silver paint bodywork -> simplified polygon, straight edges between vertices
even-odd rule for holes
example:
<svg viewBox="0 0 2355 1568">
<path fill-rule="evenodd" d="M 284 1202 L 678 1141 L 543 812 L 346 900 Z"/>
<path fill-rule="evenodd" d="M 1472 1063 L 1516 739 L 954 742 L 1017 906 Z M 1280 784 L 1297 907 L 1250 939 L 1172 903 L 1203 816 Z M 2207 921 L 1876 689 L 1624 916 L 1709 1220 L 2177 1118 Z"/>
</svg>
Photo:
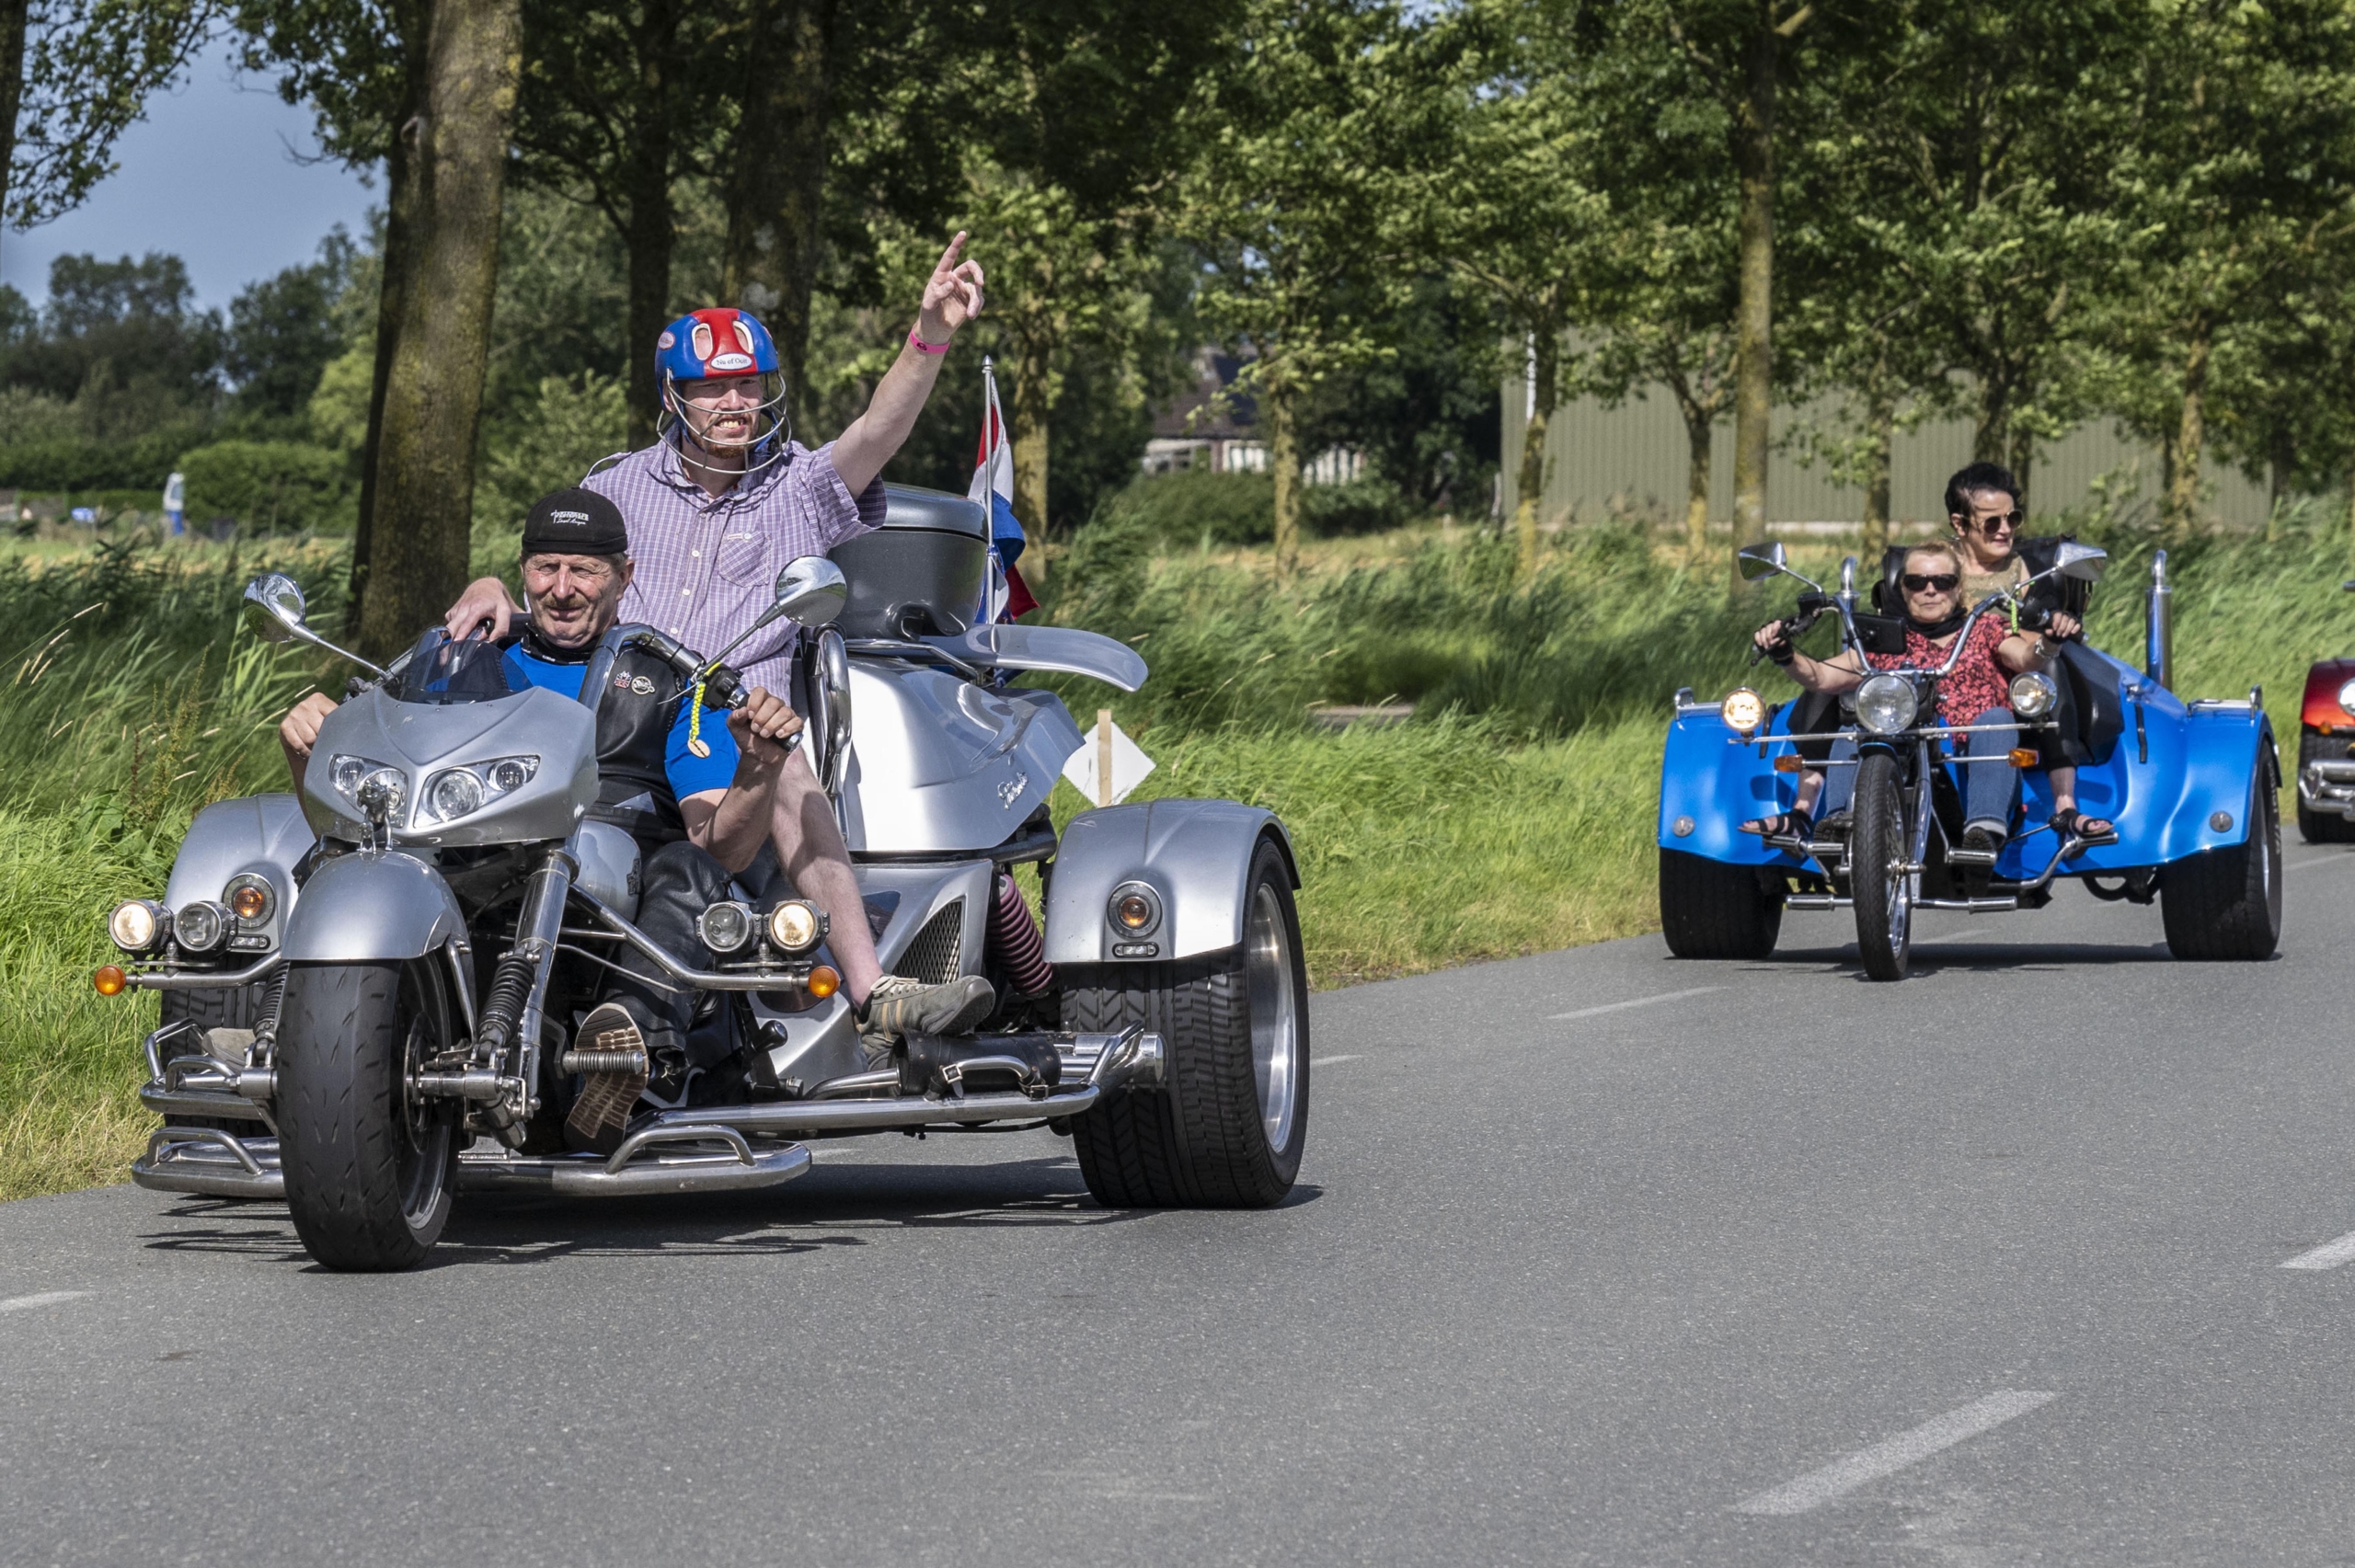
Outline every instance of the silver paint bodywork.
<svg viewBox="0 0 2355 1568">
<path fill-rule="evenodd" d="M 982 853 L 1001 845 L 1046 801 L 1064 763 L 1082 744 L 1081 734 L 1059 698 L 1043 691 L 986 688 L 938 668 L 897 658 L 861 657 L 850 659 L 853 724 L 841 799 L 845 840 L 854 852 L 902 853 Z"/>
<path fill-rule="evenodd" d="M 1230 801 L 1174 799 L 1089 810 L 1072 818 L 1062 840 L 1047 899 L 1046 957 L 1057 965 L 1119 961 L 1111 950 L 1116 938 L 1106 911 L 1112 891 L 1125 882 L 1143 881 L 1158 893 L 1165 914 L 1151 954 L 1128 956 L 1139 962 L 1185 957 L 1233 948 L 1243 940 L 1248 870 L 1260 838 L 1271 835 L 1283 853 L 1295 888 L 1299 884 L 1296 857 L 1281 822 L 1266 809 Z"/>
<path fill-rule="evenodd" d="M 395 701 L 374 687 L 339 706 L 322 725 L 304 792 L 304 812 L 320 836 L 362 842 L 369 833 L 350 804 L 333 790 L 327 764 L 339 753 L 362 757 L 402 770 L 408 783 L 401 811 L 391 826 L 394 844 L 459 847 L 565 839 L 596 798 L 595 716 L 580 702 L 550 690 L 536 688 L 496 701 L 439 704 Z M 538 769 L 527 784 L 454 822 L 413 826 L 427 782 L 445 768 L 518 755 L 537 755 Z"/>
<path fill-rule="evenodd" d="M 249 872 L 269 879 L 275 895 L 272 910 L 262 926 L 239 925 L 242 934 L 267 934 L 272 948 L 278 947 L 297 898 L 293 868 L 315 841 L 296 797 L 289 792 L 218 802 L 199 811 L 185 837 L 171 873 L 164 902 L 174 910 L 199 900 L 221 900 L 229 879 Z"/>
<path fill-rule="evenodd" d="M 467 928 L 458 904 L 438 871 L 413 855 L 395 851 L 347 853 L 326 861 L 313 873 L 286 930 L 283 955 L 288 961 L 356 963 L 405 960 L 436 951 L 452 940 L 465 941 Z"/>
<path fill-rule="evenodd" d="M 605 902 L 626 918 L 635 920 L 642 886 L 641 854 L 634 835 L 617 826 L 595 818 L 582 821 L 576 843 L 579 870 L 575 884 Z"/>
<path fill-rule="evenodd" d="M 1103 635 L 1075 628 L 1003 624 L 971 628 L 958 636 L 920 638 L 975 665 L 1018 670 L 1070 673 L 1095 678 L 1130 693 L 1141 689 L 1149 673 L 1145 661 L 1132 647 Z"/>
</svg>

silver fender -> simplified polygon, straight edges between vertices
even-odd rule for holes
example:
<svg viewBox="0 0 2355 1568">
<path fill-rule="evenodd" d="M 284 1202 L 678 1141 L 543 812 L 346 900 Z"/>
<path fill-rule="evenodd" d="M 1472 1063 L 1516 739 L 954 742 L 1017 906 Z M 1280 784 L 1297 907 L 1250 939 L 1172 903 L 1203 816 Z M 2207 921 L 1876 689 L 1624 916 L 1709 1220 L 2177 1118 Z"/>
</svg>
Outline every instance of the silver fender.
<svg viewBox="0 0 2355 1568">
<path fill-rule="evenodd" d="M 174 910 L 199 900 L 220 900 L 230 878 L 250 872 L 267 877 L 275 895 L 271 914 L 262 930 L 276 946 L 296 904 L 293 865 L 313 845 L 313 834 L 295 795 L 269 794 L 218 802 L 199 811 L 184 838 L 169 879 L 165 903 Z M 250 928 L 239 927 L 241 934 L 252 934 Z"/>
<path fill-rule="evenodd" d="M 1178 959 L 1233 948 L 1244 939 L 1246 879 L 1261 837 L 1272 837 L 1284 856 L 1293 887 L 1300 886 L 1296 855 L 1281 820 L 1264 808 L 1219 800 L 1166 799 L 1086 811 L 1072 818 L 1056 854 L 1047 902 L 1046 953 L 1051 964 Z M 1152 943 L 1159 951 L 1115 961 L 1107 906 L 1114 888 L 1132 880 L 1146 883 L 1159 894 L 1165 910 L 1161 927 Z"/>
<path fill-rule="evenodd" d="M 285 934 L 284 956 L 292 962 L 379 962 L 419 957 L 466 933 L 458 903 L 436 870 L 408 854 L 395 853 L 349 854 L 324 863 L 310 877 Z"/>
</svg>

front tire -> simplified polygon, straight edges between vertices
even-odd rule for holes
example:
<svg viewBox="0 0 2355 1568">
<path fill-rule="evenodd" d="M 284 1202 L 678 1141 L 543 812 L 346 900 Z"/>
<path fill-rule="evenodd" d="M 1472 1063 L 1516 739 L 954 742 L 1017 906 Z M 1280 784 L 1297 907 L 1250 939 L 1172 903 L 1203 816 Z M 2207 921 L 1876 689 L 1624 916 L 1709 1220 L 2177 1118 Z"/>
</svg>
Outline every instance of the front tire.
<svg viewBox="0 0 2355 1568">
<path fill-rule="evenodd" d="M 1785 901 L 1777 876 L 1770 888 L 1767 873 L 1756 867 L 1724 864 L 1664 847 L 1660 851 L 1659 892 L 1663 935 L 1673 956 L 1691 959 L 1762 959 L 1771 955 L 1777 942 Z"/>
<path fill-rule="evenodd" d="M 1860 953 L 1867 976 L 1878 982 L 1904 979 L 1910 966 L 1911 919 L 1920 873 L 1892 869 L 1908 862 L 1910 848 L 1904 797 L 1895 757 L 1876 750 L 1859 758 L 1853 811 L 1851 880 Z"/>
<path fill-rule="evenodd" d="M 2326 813 L 2311 811 L 2301 797 L 2296 807 L 2296 819 L 2302 839 L 2310 843 L 2332 843 L 2355 841 L 2355 821 L 2333 812 Z M 2349 747 L 2347 740 L 2303 733 L 2299 751 L 2299 775 L 2302 779 L 2306 763 L 2319 760 L 2344 761 L 2349 758 Z"/>
<path fill-rule="evenodd" d="M 278 1114 L 287 1202 L 298 1234 L 314 1259 L 331 1270 L 376 1272 L 411 1268 L 431 1250 L 449 1217 L 458 1141 L 456 1101 L 411 1101 L 405 1087 L 409 1069 L 450 1042 L 450 1013 L 439 970 L 427 959 L 395 964 L 294 966 L 289 972 L 278 1034 Z"/>
<path fill-rule="evenodd" d="M 1268 1207 L 1283 1200 L 1297 1179 L 1308 1120 L 1310 1052 L 1304 961 L 1287 862 L 1273 841 L 1263 839 L 1255 851 L 1246 890 L 1244 942 L 1224 952 L 1166 963 L 1063 967 L 1064 1027 L 1083 1032 L 1112 1032 L 1138 1024 L 1163 1036 L 1166 1081 L 1160 1088 L 1130 1090 L 1073 1119 L 1072 1129 L 1080 1168 L 1093 1196 L 1107 1207 Z"/>
<path fill-rule="evenodd" d="M 2209 849 L 2165 866 L 2160 882 L 2160 903 L 2166 942 L 2177 959 L 2198 961 L 2258 961 L 2270 957 L 2277 948 L 2281 923 L 2283 896 L 2277 795 L 2267 762 L 2261 758 L 2252 782 L 2247 837 L 2241 844 Z"/>
</svg>

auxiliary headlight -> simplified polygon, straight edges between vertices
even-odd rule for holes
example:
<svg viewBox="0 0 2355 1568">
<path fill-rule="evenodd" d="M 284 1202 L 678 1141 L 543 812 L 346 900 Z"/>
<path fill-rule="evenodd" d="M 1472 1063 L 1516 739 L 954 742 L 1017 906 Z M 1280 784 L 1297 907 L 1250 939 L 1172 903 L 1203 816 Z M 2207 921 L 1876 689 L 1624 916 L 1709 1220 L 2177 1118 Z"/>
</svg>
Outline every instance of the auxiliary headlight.
<svg viewBox="0 0 2355 1568">
<path fill-rule="evenodd" d="M 752 942 L 755 929 L 751 911 L 741 903 L 728 901 L 708 906 L 697 918 L 697 933 L 704 945 L 715 954 L 725 956 L 739 953 Z"/>
<path fill-rule="evenodd" d="M 2355 680 L 2351 680 L 2340 687 L 2338 695 L 2338 702 L 2343 711 L 2355 715 Z"/>
<path fill-rule="evenodd" d="M 1918 699 L 1912 682 L 1904 677 L 1890 673 L 1880 673 L 1867 678 L 1855 691 L 1855 708 L 1859 725 L 1868 732 L 1882 735 L 1894 734 L 1911 727 L 1918 712 Z"/>
<path fill-rule="evenodd" d="M 127 954 L 140 955 L 151 952 L 160 944 L 167 932 L 167 912 L 161 904 L 147 899 L 132 899 L 118 905 L 109 918 L 109 935 L 116 946 Z"/>
<path fill-rule="evenodd" d="M 2030 719 L 2042 717 L 2053 709 L 2058 698 L 2057 685 L 2048 675 L 2035 671 L 2027 671 L 2014 676 L 2009 686 L 2010 706 L 2016 716 Z"/>
<path fill-rule="evenodd" d="M 1108 902 L 1108 916 L 1116 933 L 1122 938 L 1142 938 L 1152 934 L 1161 923 L 1163 911 L 1159 895 L 1150 885 L 1141 882 L 1127 882 L 1116 887 Z"/>
<path fill-rule="evenodd" d="M 1738 688 L 1724 699 L 1720 707 L 1721 717 L 1728 726 L 1738 733 L 1747 736 L 1756 730 L 1764 720 L 1764 704 L 1758 692 L 1747 688 Z"/>
<path fill-rule="evenodd" d="M 209 953 L 221 946 L 235 917 L 225 906 L 213 901 L 197 901 L 183 907 L 174 917 L 173 927 L 179 946 L 183 952 L 194 954 Z"/>
<path fill-rule="evenodd" d="M 815 946 L 826 932 L 825 921 L 813 905 L 800 900 L 788 900 L 776 906 L 768 916 L 768 933 L 772 944 L 787 954 L 798 954 Z"/>
</svg>

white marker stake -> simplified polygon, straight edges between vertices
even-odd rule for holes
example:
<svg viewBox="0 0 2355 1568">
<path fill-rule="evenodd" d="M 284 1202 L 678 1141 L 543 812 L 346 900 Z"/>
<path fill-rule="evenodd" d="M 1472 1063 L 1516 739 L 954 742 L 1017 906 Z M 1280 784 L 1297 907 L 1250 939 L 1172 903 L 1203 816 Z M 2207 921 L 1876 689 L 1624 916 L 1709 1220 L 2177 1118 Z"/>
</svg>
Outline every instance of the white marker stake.
<svg viewBox="0 0 2355 1568">
<path fill-rule="evenodd" d="M 1099 807 L 1114 805 L 1113 782 L 1112 714 L 1110 708 L 1099 709 L 1097 730 L 1097 767 L 1098 787 L 1097 803 Z"/>
<path fill-rule="evenodd" d="M 1703 986 L 1653 996 L 1590 1007 L 1551 1015 L 1549 1021 L 1572 1020 L 1683 999 L 1725 990 L 1720 986 Z"/>
<path fill-rule="evenodd" d="M 2001 1391 L 1775 1488 L 1755 1494 L 1734 1505 L 1735 1513 L 1785 1516 L 1804 1513 L 2030 1412 L 2059 1397 L 2052 1391 Z"/>
<path fill-rule="evenodd" d="M 4 1299 L 0 1299 L 0 1313 L 35 1310 L 87 1297 L 91 1292 L 68 1290 L 47 1292 Z"/>
<path fill-rule="evenodd" d="M 2279 1265 L 2281 1268 L 2307 1271 L 2324 1271 L 2337 1268 L 2355 1260 L 2355 1232 L 2349 1232 Z"/>
</svg>

